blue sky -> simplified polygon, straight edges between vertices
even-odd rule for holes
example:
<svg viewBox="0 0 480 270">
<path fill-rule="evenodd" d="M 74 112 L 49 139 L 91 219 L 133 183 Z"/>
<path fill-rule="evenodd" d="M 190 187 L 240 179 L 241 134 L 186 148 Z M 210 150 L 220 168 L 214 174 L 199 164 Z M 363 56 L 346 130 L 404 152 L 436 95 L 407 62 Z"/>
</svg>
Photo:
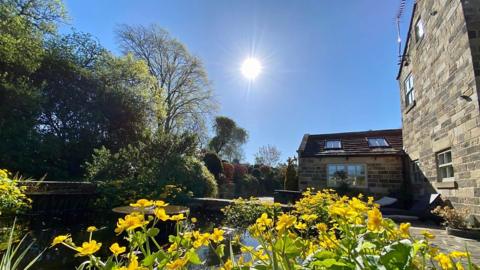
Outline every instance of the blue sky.
<svg viewBox="0 0 480 270">
<path fill-rule="evenodd" d="M 157 24 L 169 31 L 174 37 L 185 43 L 191 52 L 202 59 L 213 85 L 216 97 L 220 104 L 218 114 L 230 117 L 249 132 L 249 142 L 244 146 L 246 160 L 252 162 L 254 154 L 261 145 L 276 145 L 282 151 L 282 159 L 295 155 L 303 134 L 327 133 L 401 127 L 400 103 L 398 85 L 395 79 L 398 68 L 397 57 L 396 29 L 394 19 L 400 0 L 345 0 L 335 1 L 223 0 L 171 0 L 167 1 L 149 0 L 136 1 L 128 0 L 103 1 L 93 0 L 67 0 L 65 4 L 71 18 L 70 24 L 62 27 L 62 32 L 72 27 L 79 31 L 91 33 L 108 49 L 118 54 L 114 31 L 119 24 Z M 262 61 L 263 71 L 252 84 L 243 78 L 239 70 L 242 61 L 249 56 L 254 56 Z M 407 30 L 412 4 L 409 0 L 402 24 L 403 33 Z"/>
</svg>

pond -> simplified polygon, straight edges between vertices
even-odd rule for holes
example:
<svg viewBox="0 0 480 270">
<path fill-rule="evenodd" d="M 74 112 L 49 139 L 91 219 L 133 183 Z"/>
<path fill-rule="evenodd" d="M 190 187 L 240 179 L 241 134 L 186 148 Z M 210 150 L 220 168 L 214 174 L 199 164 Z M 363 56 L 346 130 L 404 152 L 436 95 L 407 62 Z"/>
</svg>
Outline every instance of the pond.
<svg viewBox="0 0 480 270">
<path fill-rule="evenodd" d="M 58 246 L 50 248 L 51 241 L 56 235 L 65 234 L 71 234 L 75 243 L 79 244 L 88 239 L 89 233 L 85 231 L 87 227 L 93 225 L 100 229 L 94 233 L 94 239 L 102 243 L 101 250 L 96 254 L 106 257 L 110 254 L 108 247 L 115 242 L 123 243 L 123 235 L 117 236 L 114 232 L 117 219 L 122 216 L 111 211 L 101 211 L 103 212 L 77 213 L 59 217 L 41 216 L 22 217 L 18 219 L 16 227 L 18 231 L 29 232 L 30 236 L 27 242 L 30 243 L 34 241 L 33 249 L 27 256 L 32 259 L 37 254 L 46 249 L 42 256 L 32 269 L 39 270 L 59 270 L 74 269 L 83 261 L 82 258 L 75 257 L 75 252 L 63 246 Z M 202 231 L 211 231 L 215 227 L 221 226 L 222 214 L 217 212 L 201 212 L 195 211 L 189 216 L 197 218 L 196 228 Z M 203 260 L 205 260 L 207 265 L 214 265 L 218 264 L 218 259 L 214 253 L 206 247 L 198 252 Z M 255 241 L 246 233 L 242 238 L 242 242 L 249 245 L 254 245 Z M 0 227 L 9 227 L 13 222 L 12 218 L 0 220 Z M 163 244 L 168 242 L 164 239 Z"/>
</svg>

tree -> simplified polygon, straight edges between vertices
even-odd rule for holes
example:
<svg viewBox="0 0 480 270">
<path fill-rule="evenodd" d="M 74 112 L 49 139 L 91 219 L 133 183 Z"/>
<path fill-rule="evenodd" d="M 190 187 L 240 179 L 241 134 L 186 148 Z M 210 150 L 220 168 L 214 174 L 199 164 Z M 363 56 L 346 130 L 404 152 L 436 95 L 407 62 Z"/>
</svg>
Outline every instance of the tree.
<svg viewBox="0 0 480 270">
<path fill-rule="evenodd" d="M 61 3 L 55 0 L 2 0 L 0 4 L 0 139 L 0 163 L 4 164 L 14 171 L 20 168 L 27 168 L 23 173 L 27 174 L 35 168 L 34 159 L 40 159 L 36 156 L 41 140 L 34 129 L 40 108 L 41 98 L 40 90 L 32 79 L 32 75 L 37 71 L 41 64 L 44 53 L 43 45 L 45 36 L 53 33 L 57 22 L 65 19 L 65 12 Z"/>
<path fill-rule="evenodd" d="M 198 57 L 192 56 L 181 42 L 171 37 L 169 33 L 156 25 L 146 26 L 136 26 L 122 25 L 117 32 L 120 46 L 125 54 L 131 53 L 137 58 L 146 62 L 150 72 L 156 79 L 158 83 L 153 96 L 161 97 L 165 110 L 164 114 L 158 116 L 158 127 L 166 133 L 175 132 L 192 131 L 198 134 L 204 132 L 205 116 L 213 111 L 215 107 L 211 86 L 202 63 Z"/>
<path fill-rule="evenodd" d="M 271 167 L 275 167 L 278 163 L 280 161 L 281 153 L 278 149 L 277 147 L 271 145 L 267 145 L 259 148 L 258 152 L 255 155 L 255 163 L 258 164 L 266 165 Z"/>
<path fill-rule="evenodd" d="M 215 136 L 210 140 L 209 144 L 209 148 L 225 159 L 232 161 L 235 159 L 241 160 L 242 155 L 242 151 L 241 146 L 246 142 L 248 138 L 248 134 L 246 130 L 236 125 L 235 121 L 227 117 L 220 116 L 215 118 L 214 128 L 215 132 Z"/>
<path fill-rule="evenodd" d="M 296 163 L 297 159 L 295 158 L 288 158 L 287 163 L 285 174 L 284 188 L 287 190 L 298 190 L 299 186 L 298 185 L 298 177 L 296 167 Z"/>
<path fill-rule="evenodd" d="M 218 179 L 220 174 L 223 172 L 223 166 L 222 162 L 216 153 L 208 152 L 204 154 L 203 161 L 210 172 L 214 175 L 216 179 Z"/>
</svg>

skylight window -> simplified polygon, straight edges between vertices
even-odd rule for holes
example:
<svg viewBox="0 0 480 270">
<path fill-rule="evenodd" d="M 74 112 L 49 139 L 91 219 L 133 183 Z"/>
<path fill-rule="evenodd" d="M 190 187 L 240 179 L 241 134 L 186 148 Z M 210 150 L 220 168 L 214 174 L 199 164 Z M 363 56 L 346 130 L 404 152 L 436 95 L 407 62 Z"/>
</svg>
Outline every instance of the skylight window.
<svg viewBox="0 0 480 270">
<path fill-rule="evenodd" d="M 339 140 L 327 140 L 325 143 L 325 149 L 341 149 L 342 147 L 341 141 Z"/>
<path fill-rule="evenodd" d="M 387 142 L 385 138 L 368 138 L 368 143 L 369 147 L 386 147 L 390 146 L 388 142 Z"/>
</svg>

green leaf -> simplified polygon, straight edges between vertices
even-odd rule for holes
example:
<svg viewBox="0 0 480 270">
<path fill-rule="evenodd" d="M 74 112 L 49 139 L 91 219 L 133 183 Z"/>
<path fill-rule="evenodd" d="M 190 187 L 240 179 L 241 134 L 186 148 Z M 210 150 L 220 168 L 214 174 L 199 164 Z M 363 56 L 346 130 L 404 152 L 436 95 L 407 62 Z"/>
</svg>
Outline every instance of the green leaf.
<svg viewBox="0 0 480 270">
<path fill-rule="evenodd" d="M 381 254 L 380 259 L 380 263 L 388 269 L 409 269 L 410 267 L 412 257 L 411 255 L 413 250 L 411 241 L 407 239 L 402 240 L 394 243 L 384 248 L 384 250 Z"/>
<path fill-rule="evenodd" d="M 225 246 L 224 244 L 220 244 L 215 250 L 217 254 L 219 257 L 223 257 L 224 255 L 224 250 Z"/>
<path fill-rule="evenodd" d="M 158 235 L 160 230 L 159 229 L 154 227 L 155 228 L 152 228 L 148 229 L 147 234 L 150 237 L 154 237 Z"/>
<path fill-rule="evenodd" d="M 197 253 L 196 253 L 194 249 L 192 249 L 188 251 L 186 255 L 191 263 L 197 265 L 202 264 L 202 262 L 200 258 Z"/>
</svg>

